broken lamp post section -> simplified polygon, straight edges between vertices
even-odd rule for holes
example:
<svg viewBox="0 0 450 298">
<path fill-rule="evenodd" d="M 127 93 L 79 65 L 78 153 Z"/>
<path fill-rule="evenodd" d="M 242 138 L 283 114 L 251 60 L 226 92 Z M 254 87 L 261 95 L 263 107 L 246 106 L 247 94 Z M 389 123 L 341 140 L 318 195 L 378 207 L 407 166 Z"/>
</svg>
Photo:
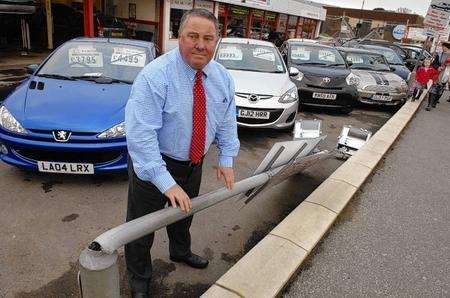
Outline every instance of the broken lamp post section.
<svg viewBox="0 0 450 298">
<path fill-rule="evenodd" d="M 360 128 L 356 128 L 349 125 L 344 125 L 342 130 L 338 139 L 337 149 L 340 154 L 342 154 L 342 158 L 346 159 L 353 155 L 369 140 L 372 135 L 370 131 Z"/>
<path fill-rule="evenodd" d="M 185 213 L 179 208 L 166 208 L 125 223 L 107 231 L 96 238 L 81 254 L 79 260 L 80 264 L 79 281 L 81 297 L 120 297 L 119 280 L 117 266 L 117 250 L 124 245 L 151 233 L 179 220 L 238 195 L 248 204 L 266 189 L 276 185 L 318 162 L 332 156 L 328 150 L 321 151 L 317 149 L 318 144 L 327 137 L 319 134 L 314 138 L 307 138 L 275 143 L 257 168 L 252 176 L 235 183 L 233 189 L 229 190 L 224 187 L 212 192 L 201 195 L 192 199 L 192 208 L 189 213 Z"/>
</svg>

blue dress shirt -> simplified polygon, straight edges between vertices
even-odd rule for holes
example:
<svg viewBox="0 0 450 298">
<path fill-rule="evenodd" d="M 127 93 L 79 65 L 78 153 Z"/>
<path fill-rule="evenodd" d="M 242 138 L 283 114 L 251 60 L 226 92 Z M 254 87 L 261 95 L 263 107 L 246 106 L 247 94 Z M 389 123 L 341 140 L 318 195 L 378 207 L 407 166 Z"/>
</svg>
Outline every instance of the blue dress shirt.
<svg viewBox="0 0 450 298">
<path fill-rule="evenodd" d="M 125 122 L 128 151 L 131 157 L 136 175 L 142 180 L 151 182 L 163 193 L 177 183 L 166 169 L 166 165 L 162 158 L 161 153 L 174 159 L 184 161 L 189 160 L 190 147 L 192 134 L 193 96 L 193 87 L 196 70 L 185 64 L 178 47 L 150 62 L 137 76 L 132 87 L 131 93 L 125 109 Z M 205 90 L 207 111 L 206 120 L 206 132 L 205 153 L 214 141 L 217 145 L 219 152 L 218 164 L 223 167 L 233 167 L 233 157 L 237 156 L 239 149 L 239 142 L 237 134 L 236 111 L 234 99 L 234 83 L 232 77 L 222 65 L 212 60 L 203 69 L 203 85 Z"/>
</svg>

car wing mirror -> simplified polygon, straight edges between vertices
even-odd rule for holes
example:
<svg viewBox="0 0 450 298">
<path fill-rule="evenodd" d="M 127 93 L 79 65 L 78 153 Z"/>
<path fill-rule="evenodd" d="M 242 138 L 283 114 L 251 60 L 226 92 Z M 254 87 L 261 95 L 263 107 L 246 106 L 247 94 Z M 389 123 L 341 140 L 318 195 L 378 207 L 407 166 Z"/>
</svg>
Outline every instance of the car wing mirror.
<svg viewBox="0 0 450 298">
<path fill-rule="evenodd" d="M 347 64 L 350 68 L 353 64 L 353 62 L 351 61 L 347 61 Z"/>
<path fill-rule="evenodd" d="M 37 64 L 32 64 L 27 66 L 26 67 L 26 72 L 29 74 L 34 74 L 37 69 L 38 69 L 39 65 Z"/>
<path fill-rule="evenodd" d="M 300 71 L 297 68 L 293 67 L 289 67 L 289 76 L 294 77 L 298 75 L 299 75 Z"/>
</svg>

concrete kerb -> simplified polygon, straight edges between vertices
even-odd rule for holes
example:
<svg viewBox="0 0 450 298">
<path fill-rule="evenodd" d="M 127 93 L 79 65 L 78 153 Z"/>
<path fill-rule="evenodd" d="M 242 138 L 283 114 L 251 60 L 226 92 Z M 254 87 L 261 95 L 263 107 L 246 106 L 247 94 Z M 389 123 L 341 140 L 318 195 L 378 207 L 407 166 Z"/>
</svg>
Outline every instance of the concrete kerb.
<svg viewBox="0 0 450 298">
<path fill-rule="evenodd" d="M 202 297 L 274 297 L 278 295 L 315 246 L 319 242 L 354 195 L 370 175 L 415 114 L 428 92 L 424 92 L 419 100 L 414 102 L 407 102 L 357 153 L 342 165 L 320 185 L 317 189 L 262 240 L 218 280 Z"/>
</svg>

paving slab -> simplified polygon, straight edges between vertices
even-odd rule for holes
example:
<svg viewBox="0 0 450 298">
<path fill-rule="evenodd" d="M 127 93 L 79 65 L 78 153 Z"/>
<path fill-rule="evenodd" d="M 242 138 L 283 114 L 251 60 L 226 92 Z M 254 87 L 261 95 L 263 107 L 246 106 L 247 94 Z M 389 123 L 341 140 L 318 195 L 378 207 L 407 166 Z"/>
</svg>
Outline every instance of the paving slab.
<svg viewBox="0 0 450 298">
<path fill-rule="evenodd" d="M 301 248 L 290 241 L 278 237 L 273 235 L 268 235 L 216 282 L 216 284 L 233 291 L 244 297 L 253 297 L 257 298 L 272 297 L 276 296 L 282 289 L 285 283 L 296 271 L 298 267 L 307 255 L 307 251 Z M 201 297 L 214 297 L 208 289 Z"/>
<path fill-rule="evenodd" d="M 206 293 L 204 293 L 202 297 L 219 298 L 240 298 L 244 296 L 238 295 L 238 294 L 231 291 L 215 284 L 216 285 L 211 286 Z"/>
<path fill-rule="evenodd" d="M 356 154 L 349 159 L 350 161 L 358 163 L 368 167 L 371 169 L 374 169 L 382 158 L 383 154 L 379 153 L 368 148 L 363 148 L 365 149 L 360 149 Z"/>
<path fill-rule="evenodd" d="M 345 207 L 352 196 L 356 193 L 357 189 L 356 187 L 345 182 L 336 180 L 330 178 L 323 182 L 305 201 L 318 204 L 338 213 Z"/>
<path fill-rule="evenodd" d="M 336 213 L 322 206 L 309 202 L 304 202 L 292 212 L 276 227 L 269 234 L 274 235 L 290 240 L 306 250 L 310 251 L 326 232 L 337 216 Z"/>
<path fill-rule="evenodd" d="M 363 184 L 365 180 L 371 173 L 372 169 L 359 163 L 353 162 L 349 160 L 336 170 L 330 177 L 334 179 L 343 181 L 348 183 L 352 185 L 357 188 L 358 188 Z"/>
<path fill-rule="evenodd" d="M 378 138 L 374 137 L 372 137 L 362 148 L 362 149 L 366 149 L 384 155 L 390 147 L 390 143 Z"/>
</svg>

